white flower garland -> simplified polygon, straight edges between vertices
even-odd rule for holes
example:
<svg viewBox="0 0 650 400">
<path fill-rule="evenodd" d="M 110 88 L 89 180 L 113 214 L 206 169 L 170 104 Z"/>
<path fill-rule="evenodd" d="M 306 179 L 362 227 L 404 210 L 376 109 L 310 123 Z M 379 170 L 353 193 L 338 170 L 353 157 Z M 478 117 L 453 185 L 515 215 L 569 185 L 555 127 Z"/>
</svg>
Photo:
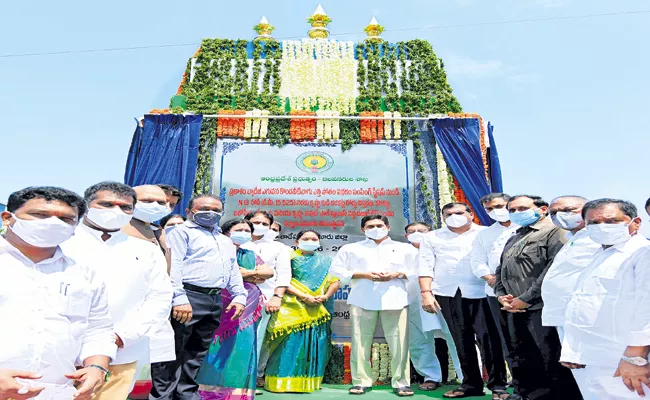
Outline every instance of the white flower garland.
<svg viewBox="0 0 650 400">
<path fill-rule="evenodd" d="M 280 96 L 290 99 L 292 110 L 307 110 L 317 105 L 320 109 L 328 109 L 347 114 L 351 113 L 356 95 L 356 63 L 354 59 L 354 43 L 331 40 L 304 39 L 300 41 L 287 40 L 282 42 L 282 59 Z"/>
<path fill-rule="evenodd" d="M 384 138 L 388 140 L 391 139 L 392 130 L 391 128 L 393 120 L 387 119 L 385 120 L 384 121 Z M 392 113 L 387 111 L 383 113 L 384 118 L 390 118 L 392 117 Z"/>
<path fill-rule="evenodd" d="M 325 129 L 325 125 L 327 121 L 327 120 L 319 118 L 317 118 L 316 129 L 316 139 L 318 140 L 322 140 L 324 139 Z M 321 117 L 326 115 L 326 111 L 322 110 L 318 110 L 316 113 L 316 117 Z"/>
<path fill-rule="evenodd" d="M 335 140 L 339 140 L 340 136 L 340 120 L 337 118 L 332 120 L 332 139 Z M 338 111 L 332 111 L 332 116 L 336 117 L 340 116 L 340 112 Z"/>
<path fill-rule="evenodd" d="M 437 172 L 438 180 L 439 204 L 440 208 L 449 203 L 453 202 L 453 197 L 451 193 L 451 188 L 449 184 L 449 176 L 447 166 L 440 148 L 436 145 Z"/>
<path fill-rule="evenodd" d="M 261 139 L 265 139 L 267 137 L 268 133 L 268 117 L 270 114 L 269 110 L 262 110 L 261 113 L 262 119 L 261 117 L 260 126 L 260 137 Z"/>
<path fill-rule="evenodd" d="M 258 109 L 254 109 L 251 113 L 253 117 L 252 122 L 252 126 L 251 131 L 252 129 L 251 137 L 256 138 L 260 137 L 261 117 L 261 111 Z"/>
<path fill-rule="evenodd" d="M 372 346 L 371 355 L 371 361 L 372 373 L 373 383 L 377 382 L 379 379 L 379 369 L 380 361 L 379 363 L 380 358 L 379 353 L 379 344 L 375 342 Z"/>
<path fill-rule="evenodd" d="M 393 112 L 393 117 L 396 119 L 393 121 L 394 133 L 393 138 L 397 140 L 397 139 L 401 139 L 402 127 L 400 117 L 401 119 L 401 113 L 397 112 Z"/>
<path fill-rule="evenodd" d="M 246 116 L 245 121 L 244 138 L 251 138 L 252 134 L 252 121 L 250 117 L 252 117 L 252 111 L 246 111 L 245 116 Z"/>
</svg>

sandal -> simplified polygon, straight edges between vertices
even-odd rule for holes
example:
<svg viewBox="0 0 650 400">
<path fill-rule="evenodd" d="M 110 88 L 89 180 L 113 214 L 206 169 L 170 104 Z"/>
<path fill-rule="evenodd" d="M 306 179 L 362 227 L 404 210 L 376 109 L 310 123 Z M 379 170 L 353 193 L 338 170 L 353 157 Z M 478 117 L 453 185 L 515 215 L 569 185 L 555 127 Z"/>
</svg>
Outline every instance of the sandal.
<svg viewBox="0 0 650 400">
<path fill-rule="evenodd" d="M 505 400 L 509 398 L 511 394 L 504 390 L 493 390 L 492 393 L 492 400 Z"/>
<path fill-rule="evenodd" d="M 356 395 L 362 395 L 367 393 L 371 391 L 372 389 L 372 387 L 357 386 L 354 386 L 349 389 L 349 394 Z"/>
<path fill-rule="evenodd" d="M 441 387 L 443 385 L 439 382 L 431 381 L 426 381 L 420 385 L 419 384 L 418 389 L 422 391 L 433 391 Z"/>
<path fill-rule="evenodd" d="M 398 387 L 400 388 L 395 388 L 393 389 L 397 396 L 402 397 L 414 396 L 414 391 L 409 387 Z"/>
<path fill-rule="evenodd" d="M 443 394 L 443 398 L 456 398 L 477 397 L 482 397 L 486 394 L 480 389 L 475 389 L 461 386 L 457 388 L 447 392 Z"/>
</svg>

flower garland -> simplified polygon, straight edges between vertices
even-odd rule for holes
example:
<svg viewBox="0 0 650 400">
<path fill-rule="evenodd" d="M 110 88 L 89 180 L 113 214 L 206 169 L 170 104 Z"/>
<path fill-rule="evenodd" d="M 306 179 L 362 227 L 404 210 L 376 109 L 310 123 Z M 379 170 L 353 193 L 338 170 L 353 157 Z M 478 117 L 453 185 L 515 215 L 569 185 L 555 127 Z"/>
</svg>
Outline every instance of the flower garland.
<svg viewBox="0 0 650 400">
<path fill-rule="evenodd" d="M 387 344 L 380 344 L 379 349 L 379 372 L 378 383 L 383 384 L 391 379 L 390 363 L 391 359 L 390 353 Z"/>
<path fill-rule="evenodd" d="M 217 137 L 242 137 L 240 138 L 251 137 L 250 129 L 249 118 L 233 118 L 223 117 L 218 119 L 217 124 Z M 225 115 L 247 115 L 247 112 L 243 110 L 221 110 L 218 114 Z"/>
<path fill-rule="evenodd" d="M 375 142 L 384 138 L 384 125 L 383 121 L 374 119 L 360 119 L 360 139 L 362 143 L 371 143 Z M 383 117 L 384 114 L 380 112 L 361 112 L 360 115 L 362 117 Z"/>
<path fill-rule="evenodd" d="M 352 382 L 350 362 L 351 350 L 351 344 L 349 343 L 345 343 L 343 349 L 344 367 L 343 384 L 349 384 Z"/>
<path fill-rule="evenodd" d="M 304 39 L 300 41 L 282 41 L 282 62 L 280 96 L 288 98 L 292 109 L 296 110 L 312 109 L 333 110 L 345 114 L 350 114 L 353 110 L 354 100 L 356 93 L 354 46 L 353 42 L 342 42 L 331 40 Z"/>
<path fill-rule="evenodd" d="M 438 184 L 439 200 L 439 205 L 441 210 L 445 205 L 453 202 L 454 200 L 453 195 L 452 197 L 453 190 L 450 184 L 450 175 L 448 172 L 448 167 L 440 148 L 436 144 L 436 152 Z"/>
<path fill-rule="evenodd" d="M 290 119 L 290 135 L 291 141 L 297 142 L 306 141 L 312 141 L 316 139 L 316 119 Z M 316 115 L 312 112 L 306 111 L 292 111 L 290 115 L 301 116 L 312 116 Z"/>
<path fill-rule="evenodd" d="M 270 114 L 269 110 L 262 110 L 260 113 L 261 117 L 260 122 L 260 136 L 258 136 L 262 139 L 266 139 L 266 138 L 268 134 L 268 129 L 269 121 L 268 117 Z"/>
<path fill-rule="evenodd" d="M 385 121 L 384 119 L 384 139 L 388 140 L 392 138 L 392 122 L 390 119 L 386 119 Z M 390 118 L 392 117 L 392 113 L 388 111 L 387 111 L 383 113 L 383 117 L 386 118 Z"/>
<path fill-rule="evenodd" d="M 373 382 L 378 382 L 379 380 L 380 358 L 380 354 L 379 350 L 380 346 L 377 342 L 372 345 L 371 354 L 371 360 L 372 376 Z"/>
</svg>

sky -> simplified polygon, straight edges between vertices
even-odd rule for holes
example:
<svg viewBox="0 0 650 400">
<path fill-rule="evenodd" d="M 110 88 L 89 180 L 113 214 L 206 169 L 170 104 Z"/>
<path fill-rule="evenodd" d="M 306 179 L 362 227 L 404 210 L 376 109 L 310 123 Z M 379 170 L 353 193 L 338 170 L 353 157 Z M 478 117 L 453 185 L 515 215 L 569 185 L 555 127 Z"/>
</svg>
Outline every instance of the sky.
<svg viewBox="0 0 650 400">
<path fill-rule="evenodd" d="M 444 60 L 450 84 L 466 112 L 477 112 L 493 123 L 507 192 L 538 194 L 548 199 L 565 194 L 578 194 L 589 198 L 612 197 L 632 200 L 639 208 L 644 219 L 644 232 L 650 236 L 650 221 L 642 206 L 650 194 L 648 174 L 650 163 L 650 82 L 647 40 L 650 36 L 650 13 L 534 22 L 491 24 L 481 23 L 650 10 L 647 0 L 469 0 L 323 1 L 323 7 L 333 20 L 329 27 L 336 40 L 361 40 L 366 36 L 360 31 L 374 15 L 387 30 L 382 36 L 391 42 L 419 38 L 430 41 L 438 56 Z M 4 3 L 0 39 L 0 143 L 3 172 L 0 181 L 0 202 L 4 203 L 11 192 L 32 185 L 57 185 L 80 192 L 100 180 L 123 180 L 124 165 L 137 118 L 152 108 L 165 108 L 176 90 L 188 60 L 204 37 L 254 38 L 252 28 L 264 14 L 276 28 L 276 39 L 305 37 L 309 27 L 305 20 L 319 4 L 302 0 L 266 1 L 129 1 L 93 2 L 83 1 L 47 2 L 42 0 Z M 193 44 L 188 46 L 22 57 L 1 57 L 12 54 L 162 45 Z"/>
</svg>

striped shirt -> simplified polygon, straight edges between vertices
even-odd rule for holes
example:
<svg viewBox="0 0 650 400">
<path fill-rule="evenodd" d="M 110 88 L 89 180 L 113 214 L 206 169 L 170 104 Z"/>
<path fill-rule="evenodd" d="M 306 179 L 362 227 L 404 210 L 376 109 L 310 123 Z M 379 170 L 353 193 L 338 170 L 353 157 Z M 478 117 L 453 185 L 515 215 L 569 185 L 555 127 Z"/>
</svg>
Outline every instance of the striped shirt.
<svg viewBox="0 0 650 400">
<path fill-rule="evenodd" d="M 226 288 L 233 296 L 233 303 L 246 304 L 247 292 L 243 285 L 243 280 L 236 259 L 236 249 L 230 239 L 219 233 L 216 229 L 210 230 L 189 220 L 171 231 L 167 237 L 167 243 L 172 251 L 171 269 L 170 273 L 174 292 L 173 306 L 189 304 L 183 285 L 184 283 L 206 288 Z"/>
</svg>

